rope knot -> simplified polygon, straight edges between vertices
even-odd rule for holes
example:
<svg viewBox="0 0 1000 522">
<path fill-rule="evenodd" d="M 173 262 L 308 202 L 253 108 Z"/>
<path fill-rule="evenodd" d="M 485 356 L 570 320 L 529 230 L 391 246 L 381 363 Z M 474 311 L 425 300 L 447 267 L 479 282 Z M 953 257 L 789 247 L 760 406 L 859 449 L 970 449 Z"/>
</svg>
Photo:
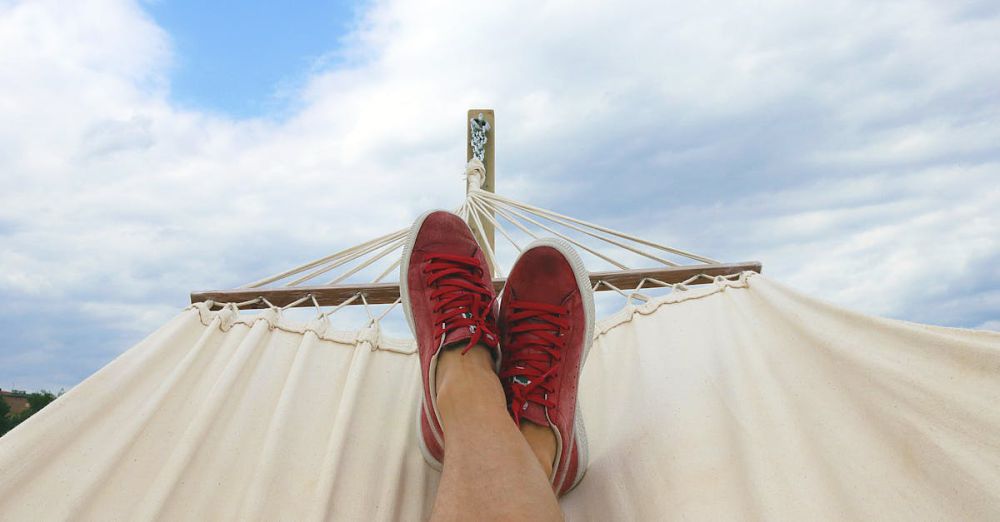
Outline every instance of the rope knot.
<svg viewBox="0 0 1000 522">
<path fill-rule="evenodd" d="M 472 158 L 468 162 L 466 167 L 467 191 L 471 191 L 474 189 L 480 189 L 484 184 L 486 180 L 486 169 L 484 163 L 480 160 L 476 158 Z"/>
<path fill-rule="evenodd" d="M 372 351 L 376 350 L 379 344 L 380 336 L 380 329 L 378 323 L 373 320 L 369 325 L 357 332 L 356 341 L 357 344 L 367 344 Z"/>
</svg>

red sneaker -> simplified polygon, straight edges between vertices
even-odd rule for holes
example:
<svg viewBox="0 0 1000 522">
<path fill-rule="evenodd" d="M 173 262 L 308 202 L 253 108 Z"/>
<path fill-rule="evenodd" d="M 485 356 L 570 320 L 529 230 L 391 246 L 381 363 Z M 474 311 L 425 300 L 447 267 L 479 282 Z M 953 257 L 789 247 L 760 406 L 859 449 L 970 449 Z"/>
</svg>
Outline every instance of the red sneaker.
<svg viewBox="0 0 1000 522">
<path fill-rule="evenodd" d="M 465 342 L 465 352 L 478 343 L 490 347 L 499 368 L 500 355 L 497 346 L 495 294 L 487 261 L 467 224 L 455 214 L 445 211 L 431 211 L 420 216 L 413 225 L 402 255 L 400 281 L 400 291 L 406 317 L 417 342 L 423 381 L 423 395 L 417 417 L 417 431 L 421 450 L 427 462 L 440 471 L 444 453 L 443 433 L 436 401 L 436 369 L 438 357 L 443 347 Z"/>
<path fill-rule="evenodd" d="M 557 495 L 562 495 L 577 485 L 584 475 L 587 463 L 586 435 L 577 402 L 578 380 L 581 369 L 592 343 L 594 328 L 594 304 L 588 273 L 578 255 L 570 245 L 557 239 L 542 239 L 534 242 L 522 253 L 512 269 L 502 294 L 499 321 L 503 360 L 500 376 L 511 414 L 518 425 L 524 420 L 551 428 L 555 434 L 557 448 L 550 480 Z"/>
</svg>

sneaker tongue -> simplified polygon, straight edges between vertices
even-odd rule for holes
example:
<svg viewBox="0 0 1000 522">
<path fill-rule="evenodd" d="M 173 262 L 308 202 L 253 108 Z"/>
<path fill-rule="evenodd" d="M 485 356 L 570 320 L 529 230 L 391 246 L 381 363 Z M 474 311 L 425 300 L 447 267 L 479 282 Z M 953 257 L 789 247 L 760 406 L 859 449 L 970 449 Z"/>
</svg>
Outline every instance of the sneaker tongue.
<svg viewBox="0 0 1000 522">
<path fill-rule="evenodd" d="M 475 326 L 470 327 L 465 327 L 457 328 L 447 333 L 441 345 L 447 348 L 464 348 L 475 333 Z M 495 363 L 499 362 L 501 354 L 499 347 L 496 341 L 496 337 L 487 331 L 483 333 L 483 338 L 480 339 L 479 344 L 486 346 L 489 350 Z"/>
<path fill-rule="evenodd" d="M 451 345 L 462 341 L 466 341 L 473 335 L 473 331 L 468 327 L 464 327 L 462 328 L 457 328 L 447 333 L 443 342 L 443 346 Z"/>
<path fill-rule="evenodd" d="M 456 328 L 448 332 L 444 338 L 443 345 L 447 346 L 461 341 L 465 341 L 472 337 L 477 331 L 478 327 L 474 325 L 470 325 Z M 488 329 L 482 332 L 483 338 L 480 342 L 487 345 L 495 345 L 496 338 Z M 489 316 L 486 321 L 489 322 Z"/>
</svg>

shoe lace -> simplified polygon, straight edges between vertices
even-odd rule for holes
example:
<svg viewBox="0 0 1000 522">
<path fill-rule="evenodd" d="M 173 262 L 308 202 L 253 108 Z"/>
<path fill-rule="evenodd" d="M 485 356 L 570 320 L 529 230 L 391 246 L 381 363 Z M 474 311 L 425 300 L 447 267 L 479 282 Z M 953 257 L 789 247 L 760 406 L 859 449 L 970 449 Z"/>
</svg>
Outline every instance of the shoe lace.
<svg viewBox="0 0 1000 522">
<path fill-rule="evenodd" d="M 549 399 L 549 394 L 554 394 L 554 383 L 559 374 L 562 358 L 562 353 L 566 340 L 563 335 L 569 325 L 567 308 L 555 305 L 512 300 L 509 304 L 511 311 L 507 319 L 508 342 L 504 349 L 505 356 L 504 367 L 500 375 L 501 380 L 510 379 L 509 391 L 511 411 L 515 421 L 519 426 L 521 412 L 527 409 L 530 401 L 548 409 L 556 406 L 555 400 Z"/>
<path fill-rule="evenodd" d="M 483 282 L 484 270 L 478 258 L 444 254 L 429 257 L 423 269 L 427 286 L 435 288 L 429 297 L 433 303 L 432 311 L 435 325 L 440 325 L 440 333 L 442 341 L 450 332 L 467 327 L 472 334 L 462 354 L 466 353 L 479 342 L 495 349 L 499 341 L 494 328 L 487 320 L 495 298 L 494 291 Z"/>
</svg>

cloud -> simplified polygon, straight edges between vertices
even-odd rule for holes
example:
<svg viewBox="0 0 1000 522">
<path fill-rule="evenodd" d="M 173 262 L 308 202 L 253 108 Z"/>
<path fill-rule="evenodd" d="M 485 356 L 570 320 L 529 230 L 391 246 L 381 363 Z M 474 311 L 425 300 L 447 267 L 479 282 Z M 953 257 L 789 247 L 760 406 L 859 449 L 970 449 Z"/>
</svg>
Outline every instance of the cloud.
<svg viewBox="0 0 1000 522">
<path fill-rule="evenodd" d="M 761 259 L 768 274 L 818 296 L 871 313 L 948 325 L 989 327 L 997 318 L 1000 151 L 1000 63 L 1000 14 L 987 2 L 949 3 L 839 1 L 813 5 L 778 1 L 753 4 L 522 2 L 495 3 L 386 1 L 372 3 L 339 48 L 320 60 L 280 116 L 238 119 L 181 108 L 170 97 L 171 40 L 136 3 L 123 0 L 48 1 L 0 2 L 0 207 L 0 293 L 23 320 L 5 325 L 29 340 L 12 346 L 21 386 L 71 386 L 185 303 L 188 290 L 235 286 L 405 225 L 424 208 L 457 206 L 461 202 L 466 108 L 484 106 L 497 108 L 498 188 L 504 194 L 725 260 Z M 79 317 L 72 334 L 46 333 L 71 312 Z M 50 361 L 64 360 L 55 380 Z"/>
<path fill-rule="evenodd" d="M 995 331 L 1000 331 L 1000 321 L 992 320 L 993 321 L 988 321 L 977 326 L 978 329 L 990 330 Z"/>
<path fill-rule="evenodd" d="M 149 118 L 141 117 L 133 117 L 128 120 L 108 120 L 95 123 L 83 136 L 83 147 L 87 152 L 87 156 L 105 156 L 121 151 L 149 149 L 153 144 L 151 129 L 152 122 Z"/>
</svg>

